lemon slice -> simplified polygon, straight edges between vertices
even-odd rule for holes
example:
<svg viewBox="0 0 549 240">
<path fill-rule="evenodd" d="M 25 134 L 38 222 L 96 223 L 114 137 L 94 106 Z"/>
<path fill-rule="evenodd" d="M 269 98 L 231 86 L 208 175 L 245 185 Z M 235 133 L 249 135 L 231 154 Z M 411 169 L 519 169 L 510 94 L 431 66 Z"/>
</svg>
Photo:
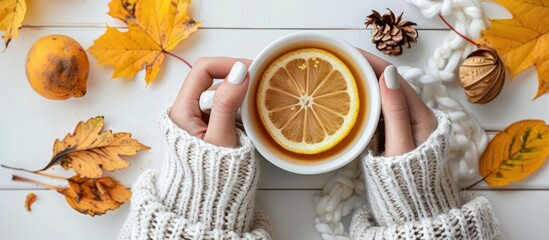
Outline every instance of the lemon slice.
<svg viewBox="0 0 549 240">
<path fill-rule="evenodd" d="M 292 152 L 303 154 L 316 154 L 329 150 L 343 140 L 353 127 L 357 119 L 359 106 L 359 96 L 355 80 L 349 68 L 339 59 L 334 55 L 324 50 L 313 48 L 308 48 L 292 51 L 278 58 L 268 66 L 262 76 L 257 94 L 256 106 L 262 123 L 271 137 L 282 147 Z"/>
</svg>

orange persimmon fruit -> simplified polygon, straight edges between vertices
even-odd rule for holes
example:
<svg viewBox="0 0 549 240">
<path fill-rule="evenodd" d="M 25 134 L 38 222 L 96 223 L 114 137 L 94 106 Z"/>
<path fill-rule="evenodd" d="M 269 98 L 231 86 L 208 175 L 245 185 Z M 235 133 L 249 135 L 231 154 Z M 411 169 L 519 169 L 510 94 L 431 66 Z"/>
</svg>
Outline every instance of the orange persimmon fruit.
<svg viewBox="0 0 549 240">
<path fill-rule="evenodd" d="M 64 100 L 73 97 L 81 97 L 85 95 L 88 75 L 89 71 L 89 62 L 85 51 L 77 41 L 70 37 L 63 35 L 48 35 L 38 40 L 31 48 L 28 53 L 26 61 L 26 73 L 28 81 L 34 90 L 43 97 L 54 100 Z"/>
</svg>

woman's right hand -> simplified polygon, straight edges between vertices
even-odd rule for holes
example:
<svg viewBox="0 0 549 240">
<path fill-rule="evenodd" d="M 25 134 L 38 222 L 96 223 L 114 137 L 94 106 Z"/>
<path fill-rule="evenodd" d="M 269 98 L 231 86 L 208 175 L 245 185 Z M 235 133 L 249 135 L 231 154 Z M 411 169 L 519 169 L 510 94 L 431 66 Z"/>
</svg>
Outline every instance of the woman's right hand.
<svg viewBox="0 0 549 240">
<path fill-rule="evenodd" d="M 245 74 L 242 76 L 238 74 L 229 74 L 234 71 L 239 72 L 244 67 L 243 63 L 248 67 L 252 61 L 247 59 L 242 59 L 219 57 L 213 57 L 209 58 L 200 58 L 188 74 L 172 107 L 169 116 L 176 125 L 187 132 L 191 135 L 202 139 L 206 142 L 217 146 L 226 147 L 239 147 L 239 142 L 236 134 L 235 115 L 246 95 L 248 83 L 248 78 Z M 200 110 L 199 103 L 200 95 L 205 91 L 212 87 L 213 79 L 227 79 L 218 85 L 214 95 L 212 108 L 209 114 L 204 113 Z"/>
</svg>

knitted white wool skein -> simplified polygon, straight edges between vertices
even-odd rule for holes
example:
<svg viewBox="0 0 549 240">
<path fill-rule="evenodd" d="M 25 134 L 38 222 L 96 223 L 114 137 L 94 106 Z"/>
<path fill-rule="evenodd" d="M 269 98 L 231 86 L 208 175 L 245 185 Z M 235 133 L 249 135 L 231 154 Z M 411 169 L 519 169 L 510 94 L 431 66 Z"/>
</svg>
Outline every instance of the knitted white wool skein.
<svg viewBox="0 0 549 240">
<path fill-rule="evenodd" d="M 455 71 L 459 64 L 475 47 L 453 32 L 450 32 L 428 61 L 427 66 L 423 69 L 406 66 L 399 67 L 399 72 L 410 84 L 428 106 L 448 113 L 453 124 L 452 131 L 450 135 L 450 166 L 454 177 L 461 187 L 467 186 L 478 177 L 477 161 L 487 144 L 487 137 L 485 132 L 475 119 L 465 112 L 461 104 L 451 97 L 444 83 L 455 81 Z M 359 160 L 355 160 L 338 171 L 334 177 L 330 179 L 322 191 L 314 197 L 317 214 L 315 221 L 315 228 L 325 240 L 342 239 L 350 239 L 340 219 L 363 204 L 364 196 L 364 185 L 361 179 L 361 169 L 358 164 Z M 475 0 L 406 0 L 419 8 L 425 17 L 430 18 L 441 16 L 453 16 L 456 20 L 454 26 L 457 31 L 473 39 L 480 38 L 480 31 L 486 27 L 479 1 Z"/>
</svg>

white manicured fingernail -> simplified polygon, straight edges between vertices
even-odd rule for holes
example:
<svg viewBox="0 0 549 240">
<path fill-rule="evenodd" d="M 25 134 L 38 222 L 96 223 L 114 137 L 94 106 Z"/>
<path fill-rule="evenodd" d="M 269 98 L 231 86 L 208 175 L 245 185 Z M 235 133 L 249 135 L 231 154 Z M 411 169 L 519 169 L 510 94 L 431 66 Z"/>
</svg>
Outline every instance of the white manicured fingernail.
<svg viewBox="0 0 549 240">
<path fill-rule="evenodd" d="M 208 113 L 211 109 L 213 104 L 213 99 L 215 91 L 216 90 L 209 90 L 204 92 L 200 95 L 199 102 L 200 111 Z"/>
<path fill-rule="evenodd" d="M 248 71 L 247 67 L 244 63 L 240 62 L 235 62 L 230 72 L 227 77 L 227 82 L 232 84 L 239 85 L 243 82 L 246 76 Z"/>
<path fill-rule="evenodd" d="M 400 87 L 400 83 L 398 75 L 397 69 L 394 65 L 390 65 L 386 67 L 383 74 L 384 74 L 385 83 L 388 89 L 399 89 Z"/>
</svg>

